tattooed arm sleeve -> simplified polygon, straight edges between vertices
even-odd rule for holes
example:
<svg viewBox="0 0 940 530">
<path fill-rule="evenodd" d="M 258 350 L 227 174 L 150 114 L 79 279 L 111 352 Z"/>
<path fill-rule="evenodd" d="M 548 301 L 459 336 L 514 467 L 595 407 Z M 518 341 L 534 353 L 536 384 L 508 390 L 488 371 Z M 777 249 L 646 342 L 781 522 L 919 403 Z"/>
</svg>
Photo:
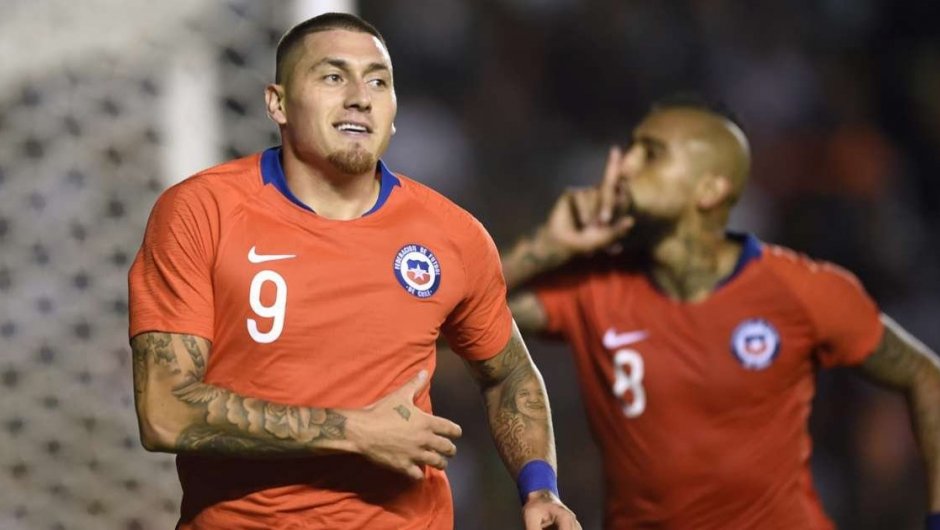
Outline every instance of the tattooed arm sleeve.
<svg viewBox="0 0 940 530">
<path fill-rule="evenodd" d="M 507 289 L 511 293 L 534 278 L 542 274 L 555 269 L 568 261 L 573 256 L 571 252 L 563 248 L 549 236 L 549 231 L 543 228 L 537 231 L 534 235 L 520 239 L 509 251 L 501 252 L 500 258 Z"/>
<path fill-rule="evenodd" d="M 509 472 L 515 479 L 525 463 L 535 459 L 547 460 L 554 468 L 556 464 L 555 451 L 549 403 L 542 378 L 532 361 L 517 328 L 514 324 L 511 336 L 506 347 L 498 355 L 483 361 L 468 361 L 469 370 L 480 387 L 485 401 L 490 428 L 500 454 Z"/>
<path fill-rule="evenodd" d="M 247 397 L 203 382 L 211 344 L 203 338 L 190 335 L 149 332 L 134 336 L 132 343 L 135 400 L 142 442 L 149 451 L 174 452 L 199 452 L 234 455 L 269 456 L 286 456 L 309 455 L 313 453 L 351 450 L 346 434 L 346 414 L 334 409 L 290 406 Z"/>
<path fill-rule="evenodd" d="M 929 490 L 929 509 L 933 512 L 940 512 L 940 364 L 936 355 L 887 316 L 883 315 L 884 333 L 880 343 L 860 368 L 862 373 L 872 381 L 904 392 L 908 401 L 915 430 L 926 467 Z"/>
</svg>

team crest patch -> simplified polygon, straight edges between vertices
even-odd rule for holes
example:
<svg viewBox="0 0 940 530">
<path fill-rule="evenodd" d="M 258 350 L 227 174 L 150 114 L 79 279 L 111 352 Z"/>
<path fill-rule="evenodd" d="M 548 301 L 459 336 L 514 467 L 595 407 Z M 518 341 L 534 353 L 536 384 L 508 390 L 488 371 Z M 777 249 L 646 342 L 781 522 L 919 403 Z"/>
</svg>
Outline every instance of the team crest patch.
<svg viewBox="0 0 940 530">
<path fill-rule="evenodd" d="M 762 370 L 768 368 L 774 361 L 779 351 L 780 343 L 780 336 L 774 326 L 765 320 L 759 319 L 748 319 L 737 326 L 732 334 L 731 345 L 732 352 L 739 362 L 748 370 Z"/>
<path fill-rule="evenodd" d="M 440 286 L 441 274 L 440 265 L 435 255 L 426 247 L 416 244 L 409 244 L 399 250 L 394 261 L 394 272 L 398 281 L 407 292 L 418 298 L 427 298 L 433 295 Z"/>
</svg>

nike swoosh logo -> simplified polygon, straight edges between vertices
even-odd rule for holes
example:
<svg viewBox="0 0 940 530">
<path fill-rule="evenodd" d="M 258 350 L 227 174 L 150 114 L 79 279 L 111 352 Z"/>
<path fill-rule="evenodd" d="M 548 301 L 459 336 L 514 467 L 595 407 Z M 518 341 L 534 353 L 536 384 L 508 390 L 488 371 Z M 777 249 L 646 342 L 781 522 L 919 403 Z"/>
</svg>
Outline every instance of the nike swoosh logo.
<svg viewBox="0 0 940 530">
<path fill-rule="evenodd" d="M 623 332 L 624 333 L 617 333 L 614 328 L 609 328 L 604 335 L 602 340 L 605 347 L 609 349 L 614 349 L 636 343 L 646 339 L 649 335 L 648 331 L 643 330 Z"/>
<path fill-rule="evenodd" d="M 249 251 L 248 256 L 248 261 L 254 264 L 287 259 L 294 258 L 297 256 L 293 254 L 270 254 L 262 255 L 257 253 L 254 245 Z"/>
</svg>

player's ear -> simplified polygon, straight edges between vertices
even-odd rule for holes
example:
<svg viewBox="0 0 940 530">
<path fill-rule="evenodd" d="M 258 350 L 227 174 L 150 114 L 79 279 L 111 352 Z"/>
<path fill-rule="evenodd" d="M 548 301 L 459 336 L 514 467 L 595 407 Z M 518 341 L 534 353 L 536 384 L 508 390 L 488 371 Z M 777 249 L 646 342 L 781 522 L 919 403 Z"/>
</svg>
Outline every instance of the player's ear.
<svg viewBox="0 0 940 530">
<path fill-rule="evenodd" d="M 699 181 L 697 192 L 697 204 L 700 209 L 705 210 L 710 210 L 725 203 L 730 197 L 733 191 L 733 185 L 730 178 L 721 174 L 707 173 Z"/>
<path fill-rule="evenodd" d="M 287 121 L 285 109 L 285 92 L 283 86 L 275 84 L 268 84 L 265 88 L 265 95 L 266 111 L 269 118 L 279 125 L 285 125 Z"/>
</svg>

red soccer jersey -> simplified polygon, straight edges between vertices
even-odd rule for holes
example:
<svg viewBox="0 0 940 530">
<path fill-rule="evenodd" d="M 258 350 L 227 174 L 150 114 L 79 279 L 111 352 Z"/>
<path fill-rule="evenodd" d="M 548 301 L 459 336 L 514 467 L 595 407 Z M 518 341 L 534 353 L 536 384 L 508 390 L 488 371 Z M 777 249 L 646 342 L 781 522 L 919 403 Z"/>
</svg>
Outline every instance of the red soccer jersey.
<svg viewBox="0 0 940 530">
<path fill-rule="evenodd" d="M 141 249 L 130 271 L 130 335 L 158 331 L 199 335 L 212 341 L 205 381 L 244 395 L 297 406 L 361 408 L 385 396 L 424 369 L 434 372 L 437 335 L 443 331 L 456 352 L 468 359 L 486 359 L 498 353 L 508 341 L 511 324 L 497 250 L 485 230 L 472 216 L 421 184 L 393 174 L 380 164 L 381 192 L 375 208 L 362 217 L 344 222 L 318 217 L 289 193 L 276 148 L 259 154 L 211 168 L 166 191 L 154 206 Z M 183 491 L 181 527 L 185 529 L 268 529 L 272 528 L 337 529 L 451 529 L 453 524 L 451 497 L 445 473 L 427 467 L 425 481 L 415 482 L 352 455 L 322 456 L 286 460 L 208 457 L 190 454 L 176 458 Z M 427 387 L 415 399 L 421 410 L 432 411 Z"/>
<path fill-rule="evenodd" d="M 856 365 L 875 349 L 883 330 L 877 307 L 852 275 L 830 264 L 813 261 L 776 246 L 764 246 L 747 235 L 737 273 L 701 303 L 682 303 L 662 295 L 643 274 L 612 269 L 584 271 L 561 276 L 538 288 L 537 294 L 548 315 L 548 332 L 564 336 L 574 351 L 588 419 L 603 456 L 606 489 L 605 518 L 608 530 L 651 528 L 676 529 L 831 529 L 815 494 L 809 468 L 811 441 L 807 430 L 817 366 Z"/>
</svg>

